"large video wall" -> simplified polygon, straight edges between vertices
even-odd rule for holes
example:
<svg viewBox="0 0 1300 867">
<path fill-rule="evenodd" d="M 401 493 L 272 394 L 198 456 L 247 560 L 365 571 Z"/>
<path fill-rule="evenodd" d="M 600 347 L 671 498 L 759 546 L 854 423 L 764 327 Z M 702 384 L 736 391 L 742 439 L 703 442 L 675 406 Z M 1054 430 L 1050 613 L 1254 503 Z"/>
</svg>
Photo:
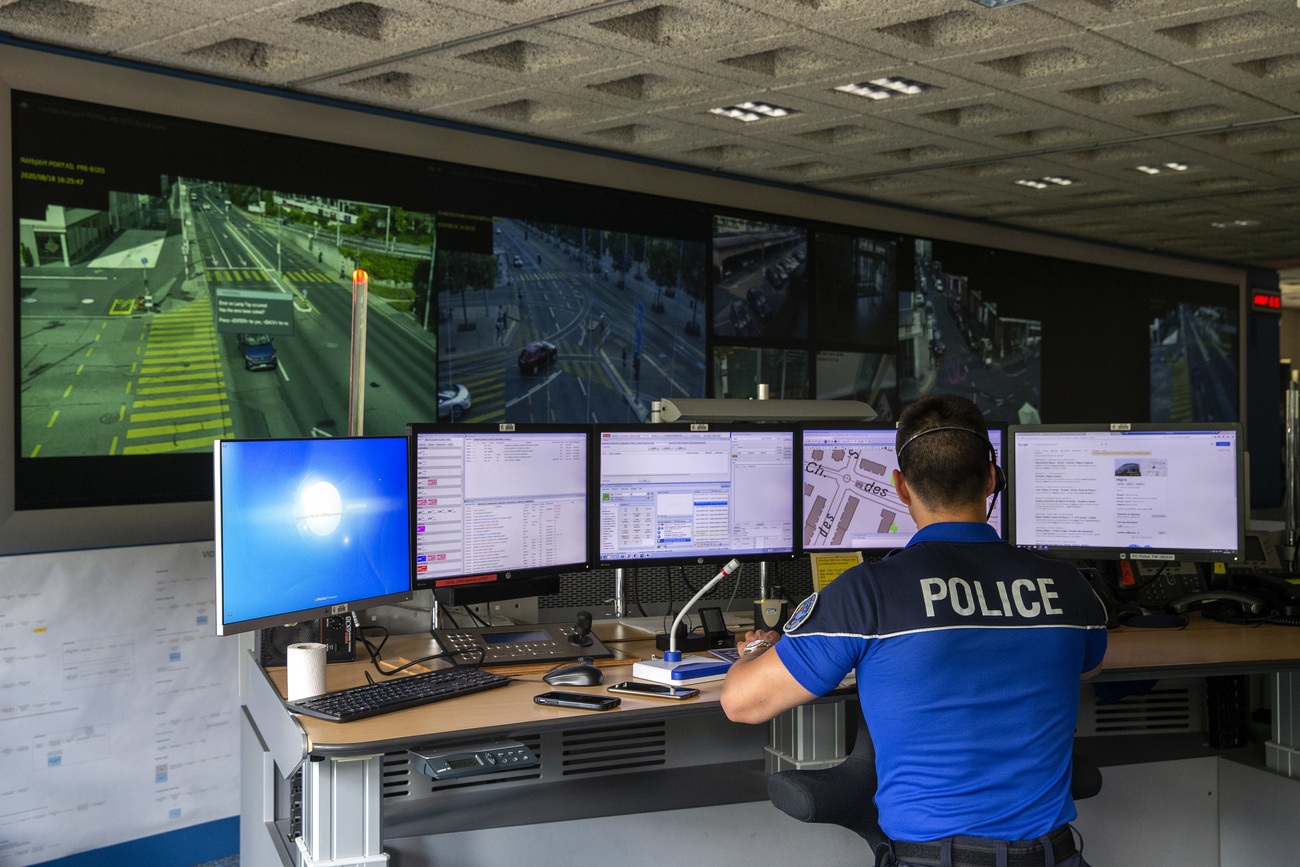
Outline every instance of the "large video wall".
<svg viewBox="0 0 1300 867">
<path fill-rule="evenodd" d="M 212 439 L 346 435 L 353 268 L 370 274 L 364 433 L 400 434 L 407 422 L 644 422 L 652 401 L 665 396 L 752 397 L 763 382 L 775 397 L 863 400 L 886 422 L 923 394 L 951 390 L 972 397 L 992 422 L 1184 421 L 1236 420 L 1237 410 L 1237 287 L 1194 281 L 858 228 L 606 189 L 16 92 L 13 97 L 17 509 L 209 499 Z"/>
</svg>

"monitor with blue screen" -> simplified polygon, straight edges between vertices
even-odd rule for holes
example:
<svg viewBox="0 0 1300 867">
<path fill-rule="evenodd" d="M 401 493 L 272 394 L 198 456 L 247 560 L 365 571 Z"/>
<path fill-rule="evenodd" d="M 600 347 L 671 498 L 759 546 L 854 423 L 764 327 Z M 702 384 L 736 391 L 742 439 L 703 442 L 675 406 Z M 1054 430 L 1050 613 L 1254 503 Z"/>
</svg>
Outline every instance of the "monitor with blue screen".
<svg viewBox="0 0 1300 867">
<path fill-rule="evenodd" d="M 1241 426 L 1234 424 L 1150 424 L 1013 426 L 1010 430 L 1009 492 L 1012 504 L 1010 540 L 1017 546 L 1069 559 L 1140 559 L 1160 561 L 1239 561 L 1244 544 L 1244 462 Z"/>
<path fill-rule="evenodd" d="M 216 543 L 216 603 L 220 613 L 217 634 L 231 634 L 412 599 L 412 580 L 407 450 L 406 437 L 271 440 L 218 440 L 214 444 Z"/>
<path fill-rule="evenodd" d="M 805 551 L 891 549 L 905 546 L 917 530 L 907 507 L 899 499 L 893 483 L 893 471 L 898 469 L 895 444 L 897 430 L 893 425 L 872 427 L 806 427 L 802 433 L 803 521 L 801 531 Z M 1002 498 L 998 498 L 987 521 L 1003 536 Z M 1001 463 L 1003 430 L 997 427 L 988 428 L 989 439 Z"/>
</svg>

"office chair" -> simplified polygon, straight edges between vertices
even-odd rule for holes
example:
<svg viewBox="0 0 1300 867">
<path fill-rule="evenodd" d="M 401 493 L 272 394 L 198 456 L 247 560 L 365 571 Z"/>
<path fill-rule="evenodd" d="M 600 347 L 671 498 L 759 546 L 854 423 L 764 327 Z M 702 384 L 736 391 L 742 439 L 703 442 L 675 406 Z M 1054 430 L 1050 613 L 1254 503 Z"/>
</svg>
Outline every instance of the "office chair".
<svg viewBox="0 0 1300 867">
<path fill-rule="evenodd" d="M 778 772 L 768 777 L 769 800 L 781 811 L 802 822 L 840 825 L 854 832 L 867 841 L 872 850 L 888 839 L 878 824 L 878 812 L 874 802 L 877 780 L 874 745 L 858 705 L 856 741 L 842 764 L 831 768 L 805 771 L 795 770 Z M 1080 755 L 1077 748 L 1073 755 L 1073 772 L 1070 788 L 1072 798 L 1077 801 L 1095 796 L 1101 790 L 1102 778 L 1098 766 Z"/>
</svg>

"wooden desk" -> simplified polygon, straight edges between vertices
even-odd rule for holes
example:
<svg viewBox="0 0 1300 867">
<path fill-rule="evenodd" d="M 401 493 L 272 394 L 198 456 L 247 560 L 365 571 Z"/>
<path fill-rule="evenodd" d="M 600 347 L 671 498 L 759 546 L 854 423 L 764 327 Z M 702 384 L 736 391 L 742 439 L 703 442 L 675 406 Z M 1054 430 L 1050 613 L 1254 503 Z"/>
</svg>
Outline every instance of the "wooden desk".
<svg viewBox="0 0 1300 867">
<path fill-rule="evenodd" d="M 514 676 L 540 682 L 517 682 L 497 689 L 347 723 L 336 723 L 305 716 L 293 717 L 305 734 L 310 755 L 338 757 L 409 748 L 414 737 L 429 743 L 468 732 L 488 737 L 523 728 L 541 731 L 569 725 L 580 719 L 586 725 L 594 715 L 625 722 L 643 717 L 660 718 L 665 713 L 718 712 L 722 681 L 700 684 L 700 696 L 678 702 L 624 695 L 619 709 L 603 712 L 536 705 L 532 697 L 552 690 L 604 694 L 608 684 L 632 679 L 632 662 L 647 658 L 655 649 L 653 640 L 621 641 L 611 638 L 608 646 L 618 658 L 627 659 L 626 665 L 601 666 L 606 685 L 587 687 L 554 687 L 539 681 L 547 666 L 539 666 L 536 672 Z M 384 650 L 384 659 L 398 664 L 437 653 L 437 644 L 428 638 L 405 637 L 390 640 Z M 369 661 L 327 666 L 327 686 L 330 691 L 366 684 L 365 673 L 373 668 Z M 270 668 L 265 672 L 281 695 L 287 694 L 287 668 Z M 433 661 L 432 666 L 443 667 L 445 663 Z M 605 640 L 606 629 L 600 629 L 600 637 Z"/>
<path fill-rule="evenodd" d="M 1109 631 L 1107 652 L 1097 680 L 1120 680 L 1199 677 L 1216 675 L 1262 673 L 1300 668 L 1300 627 L 1262 625 L 1246 627 L 1212 621 L 1193 614 L 1186 629 L 1149 629 L 1122 627 Z"/>
<path fill-rule="evenodd" d="M 316 858 L 363 865 L 384 863 L 381 840 L 491 827 L 504 815 L 517 817 L 520 824 L 641 812 L 660 808 L 668 792 L 677 807 L 758 801 L 767 797 L 762 758 L 769 728 L 727 722 L 719 704 L 721 682 L 701 684 L 699 697 L 679 702 L 623 696 L 620 709 L 598 712 L 535 705 L 531 697 L 552 688 L 544 683 L 520 682 L 498 689 L 343 725 L 287 714 L 281 701 L 287 678 L 284 668 L 264 671 L 250 660 L 250 688 L 244 732 L 244 775 L 262 781 L 253 793 L 245 782 L 240 842 L 246 867 L 292 862 L 303 856 L 291 850 L 285 821 L 275 803 L 289 800 L 284 780 L 303 765 L 303 836 Z M 1276 626 L 1241 627 L 1194 618 L 1185 630 L 1120 629 L 1112 631 L 1100 679 L 1118 680 L 1300 670 L 1300 629 Z M 434 782 L 412 770 L 408 748 L 503 738 L 518 739 L 543 757 L 541 769 L 523 769 L 476 786 Z M 597 632 L 628 664 L 603 668 L 607 684 L 631 678 L 631 662 L 653 652 L 653 641 L 618 641 L 636 634 L 597 623 Z M 364 683 L 369 662 L 329 666 L 326 680 L 331 691 Z M 408 638 L 389 641 L 386 659 L 414 659 L 434 652 L 432 640 Z M 605 686 L 563 689 L 601 694 Z M 258 851 L 276 851 L 275 860 L 259 860 Z M 846 687 L 827 699 L 843 698 L 854 691 Z"/>
</svg>

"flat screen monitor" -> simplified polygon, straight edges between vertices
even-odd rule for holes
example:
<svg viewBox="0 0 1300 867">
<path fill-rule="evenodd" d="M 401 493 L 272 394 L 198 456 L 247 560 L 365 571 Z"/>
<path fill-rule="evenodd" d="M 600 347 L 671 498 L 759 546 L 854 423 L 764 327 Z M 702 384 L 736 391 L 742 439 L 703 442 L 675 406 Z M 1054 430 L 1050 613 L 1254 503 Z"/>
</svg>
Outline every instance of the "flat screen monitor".
<svg viewBox="0 0 1300 867">
<path fill-rule="evenodd" d="M 1012 426 L 1010 430 L 1011 541 L 1018 546 L 1065 558 L 1136 559 L 1163 561 L 1238 561 L 1243 548 L 1244 460 L 1240 424 L 1128 424 Z"/>
<path fill-rule="evenodd" d="M 437 590 L 476 588 L 539 577 L 556 578 L 559 573 L 586 569 L 588 550 L 589 427 L 578 425 L 408 424 L 414 509 L 414 572 L 417 585 Z M 519 593 L 493 594 L 494 599 L 537 594 L 520 588 Z"/>
<path fill-rule="evenodd" d="M 403 437 L 256 440 L 217 440 L 213 447 L 215 506 L 217 634 L 231 634 L 412 599 L 407 442 Z"/>
<path fill-rule="evenodd" d="M 901 503 L 893 483 L 893 471 L 898 469 L 895 426 L 807 427 L 802 432 L 802 538 L 805 551 L 891 549 L 905 546 L 917 529 L 907 507 Z M 1003 536 L 1003 510 L 1006 493 L 997 498 L 987 522 Z M 1001 464 L 1003 429 L 991 426 L 987 433 Z"/>
<path fill-rule="evenodd" d="M 793 426 L 759 425 L 673 425 L 597 426 L 596 473 L 599 493 L 594 563 L 622 566 L 635 561 L 653 561 L 655 565 L 721 562 L 733 557 L 744 561 L 792 558 L 795 550 L 795 431 Z"/>
</svg>

